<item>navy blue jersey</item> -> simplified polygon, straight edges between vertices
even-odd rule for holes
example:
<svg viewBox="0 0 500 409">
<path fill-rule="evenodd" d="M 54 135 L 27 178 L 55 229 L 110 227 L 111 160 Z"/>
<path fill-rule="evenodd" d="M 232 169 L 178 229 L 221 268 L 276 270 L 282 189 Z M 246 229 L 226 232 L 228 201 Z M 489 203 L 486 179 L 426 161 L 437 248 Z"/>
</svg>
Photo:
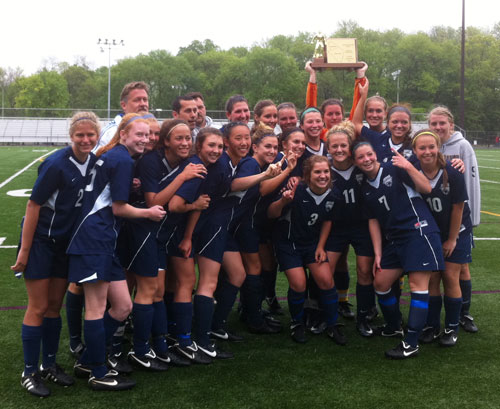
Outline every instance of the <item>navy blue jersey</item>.
<svg viewBox="0 0 500 409">
<path fill-rule="evenodd" d="M 333 192 L 335 199 L 334 211 L 332 214 L 333 218 L 334 228 L 348 228 L 353 225 L 362 223 L 366 225 L 367 219 L 362 210 L 361 199 L 361 187 L 365 176 L 358 168 L 353 165 L 348 170 L 339 170 L 331 166 L 333 181 Z"/>
<path fill-rule="evenodd" d="M 330 220 L 334 205 L 334 197 L 331 188 L 321 195 L 315 195 L 305 183 L 300 183 L 295 192 L 293 201 L 284 208 L 281 216 L 278 221 L 279 238 L 292 241 L 295 245 L 302 246 L 306 246 L 315 245 L 318 241 L 323 221 Z"/>
<path fill-rule="evenodd" d="M 98 158 L 90 173 L 90 180 L 85 189 L 82 204 L 82 211 L 69 245 L 68 254 L 102 254 L 113 255 L 119 230 L 120 220 L 113 215 L 112 208 L 112 202 L 127 202 L 129 198 L 134 169 L 134 162 L 125 146 L 118 145 Z"/>
<path fill-rule="evenodd" d="M 463 174 L 453 168 L 449 162 L 446 165 L 447 183 L 445 187 L 443 179 L 444 174 L 443 169 L 440 169 L 436 176 L 430 181 L 432 189 L 431 193 L 427 195 L 422 195 L 428 206 L 441 232 L 441 239 L 444 243 L 448 238 L 450 225 L 450 218 L 453 204 L 465 202 L 462 218 L 462 224 L 460 230 L 471 229 L 472 225 L 469 207 L 467 203 L 468 198 Z M 416 168 L 420 169 L 420 163 L 418 163 Z"/>
<path fill-rule="evenodd" d="M 391 133 L 387 128 L 381 133 L 373 130 L 365 126 L 363 126 L 361 133 L 361 139 L 368 141 L 372 145 L 377 156 L 378 161 L 381 163 L 386 163 L 393 157 L 392 148 L 397 151 L 407 159 L 412 157 L 413 153 L 410 141 L 406 141 L 401 144 L 394 144 L 392 140 Z"/>
<path fill-rule="evenodd" d="M 313 148 L 306 144 L 305 150 L 302 156 L 302 157 L 298 159 L 304 161 L 311 156 L 317 155 L 326 156 L 328 155 L 328 150 L 326 145 L 324 141 L 320 140 L 320 148 L 317 150 L 313 149 Z"/>
<path fill-rule="evenodd" d="M 403 236 L 417 230 L 421 235 L 440 231 L 422 197 L 414 188 L 413 182 L 407 173 L 402 169 L 394 166 L 390 163 L 381 164 L 377 176 L 372 180 L 366 178 L 362 186 L 362 196 L 365 212 L 368 218 L 374 218 L 379 221 L 383 234 L 389 239 Z"/>
<path fill-rule="evenodd" d="M 30 199 L 41 206 L 36 231 L 36 235 L 57 240 L 66 240 L 70 238 L 72 230 L 82 204 L 86 178 L 96 159 L 94 155 L 90 154 L 84 163 L 80 163 L 73 153 L 72 147 L 69 146 L 54 153 L 44 160 L 38 169 L 38 177 L 34 185 Z"/>
</svg>

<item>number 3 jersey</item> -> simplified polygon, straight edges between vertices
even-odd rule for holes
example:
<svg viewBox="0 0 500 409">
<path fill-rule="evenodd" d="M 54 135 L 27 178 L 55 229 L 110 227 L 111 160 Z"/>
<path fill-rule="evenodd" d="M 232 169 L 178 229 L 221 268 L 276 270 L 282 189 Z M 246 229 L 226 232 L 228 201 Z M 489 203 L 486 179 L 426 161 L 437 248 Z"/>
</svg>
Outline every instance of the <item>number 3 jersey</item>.
<svg viewBox="0 0 500 409">
<path fill-rule="evenodd" d="M 102 155 L 96 162 L 89 175 L 89 182 L 85 188 L 81 214 L 75 226 L 75 230 L 68 247 L 68 254 L 102 254 L 113 255 L 119 230 L 120 220 L 113 215 L 112 203 L 119 201 L 127 203 L 129 197 L 134 169 L 134 162 L 125 146 L 119 145 Z"/>
<path fill-rule="evenodd" d="M 364 210 L 368 218 L 378 220 L 384 236 L 388 239 L 404 236 L 415 231 L 421 235 L 440 231 L 421 195 L 415 190 L 413 182 L 407 172 L 388 163 L 382 163 L 377 175 L 373 180 L 365 179 L 362 188 L 362 198 L 364 205 Z"/>
<path fill-rule="evenodd" d="M 283 209 L 282 216 L 278 219 L 279 239 L 290 240 L 297 246 L 303 247 L 317 244 L 319 237 L 323 221 L 331 220 L 334 204 L 334 197 L 331 188 L 321 195 L 317 195 L 311 191 L 309 187 L 304 183 L 300 183 L 295 192 L 293 201 Z"/>
</svg>

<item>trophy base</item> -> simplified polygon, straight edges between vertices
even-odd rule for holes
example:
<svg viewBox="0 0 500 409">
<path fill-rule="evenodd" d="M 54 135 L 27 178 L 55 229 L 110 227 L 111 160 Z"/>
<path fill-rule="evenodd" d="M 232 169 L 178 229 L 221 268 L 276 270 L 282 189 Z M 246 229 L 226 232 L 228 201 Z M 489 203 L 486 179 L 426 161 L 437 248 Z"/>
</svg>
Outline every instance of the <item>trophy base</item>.
<svg viewBox="0 0 500 409">
<path fill-rule="evenodd" d="M 311 67 L 319 71 L 327 69 L 340 70 L 352 70 L 363 67 L 363 63 L 357 62 L 359 63 L 328 63 L 322 58 L 314 58 L 311 64 Z"/>
</svg>

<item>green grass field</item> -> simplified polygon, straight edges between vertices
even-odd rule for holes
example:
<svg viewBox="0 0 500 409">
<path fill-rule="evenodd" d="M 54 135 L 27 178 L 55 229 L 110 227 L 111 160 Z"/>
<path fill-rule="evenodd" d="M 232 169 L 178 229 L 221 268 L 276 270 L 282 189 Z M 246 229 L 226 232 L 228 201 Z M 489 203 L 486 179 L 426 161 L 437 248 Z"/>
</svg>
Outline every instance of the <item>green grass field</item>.
<svg viewBox="0 0 500 409">
<path fill-rule="evenodd" d="M 477 150 L 482 184 L 482 224 L 475 230 L 476 244 L 471 268 L 474 292 L 471 311 L 479 328 L 477 335 L 461 332 L 457 346 L 450 349 L 441 348 L 436 344 L 421 346 L 420 357 L 402 362 L 386 360 L 382 352 L 396 345 L 397 340 L 380 338 L 364 339 L 357 334 L 353 322 L 344 321 L 348 345 L 340 348 L 324 335 L 310 335 L 308 344 L 302 345 L 294 344 L 286 330 L 278 335 L 256 336 L 246 333 L 233 312 L 229 326 L 245 335 L 246 343 L 223 345 L 235 353 L 236 359 L 207 366 L 194 366 L 187 368 L 171 368 L 167 373 L 157 374 L 137 372 L 132 375 L 138 384 L 133 390 L 121 393 L 91 392 L 84 381 L 77 380 L 76 385 L 66 389 L 51 384 L 52 397 L 42 400 L 29 395 L 19 384 L 23 360 L 20 336 L 21 324 L 27 299 L 23 281 L 15 278 L 9 268 L 15 261 L 15 247 L 19 234 L 19 223 L 28 197 L 11 197 L 7 192 L 31 188 L 36 177 L 37 163 L 0 188 L 0 372 L 0 408 L 75 408 L 231 408 L 466 408 L 498 408 L 500 404 L 500 359 L 498 355 L 500 332 L 498 309 L 500 302 L 500 279 L 498 272 L 500 261 L 499 241 L 482 239 L 500 239 L 500 150 Z M 37 158 L 51 151 L 52 147 L 25 147 L 0 147 L 0 184 Z M 67 329 L 64 324 L 58 361 L 69 373 L 73 363 L 69 355 Z M 279 276 L 279 297 L 285 297 L 287 287 L 284 275 Z M 286 314 L 282 319 L 286 329 L 289 319 Z M 351 293 L 355 287 L 355 277 L 351 278 Z M 403 315 L 407 317 L 407 306 L 403 305 Z"/>
</svg>

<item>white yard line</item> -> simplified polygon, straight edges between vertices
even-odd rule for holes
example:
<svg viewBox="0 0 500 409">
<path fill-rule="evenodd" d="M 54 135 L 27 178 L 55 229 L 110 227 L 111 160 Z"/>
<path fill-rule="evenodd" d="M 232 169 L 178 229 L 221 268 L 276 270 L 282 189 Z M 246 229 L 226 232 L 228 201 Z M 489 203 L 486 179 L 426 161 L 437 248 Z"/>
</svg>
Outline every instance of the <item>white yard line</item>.
<svg viewBox="0 0 500 409">
<path fill-rule="evenodd" d="M 480 179 L 480 183 L 481 182 L 487 183 L 500 184 L 500 182 L 496 181 L 495 181 Z"/>
<path fill-rule="evenodd" d="M 479 166 L 478 166 L 479 168 L 490 169 L 496 170 L 500 170 L 500 168 L 495 167 Z"/>
<path fill-rule="evenodd" d="M 10 182 L 11 181 L 18 176 L 23 173 L 33 165 L 39 161 L 41 159 L 49 155 L 58 150 L 59 149 L 55 149 L 43 155 L 36 159 L 25 167 L 4 181 L 0 184 L 0 189 Z"/>
<path fill-rule="evenodd" d="M 483 238 L 473 237 L 474 241 L 500 241 L 500 238 Z"/>
</svg>

